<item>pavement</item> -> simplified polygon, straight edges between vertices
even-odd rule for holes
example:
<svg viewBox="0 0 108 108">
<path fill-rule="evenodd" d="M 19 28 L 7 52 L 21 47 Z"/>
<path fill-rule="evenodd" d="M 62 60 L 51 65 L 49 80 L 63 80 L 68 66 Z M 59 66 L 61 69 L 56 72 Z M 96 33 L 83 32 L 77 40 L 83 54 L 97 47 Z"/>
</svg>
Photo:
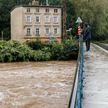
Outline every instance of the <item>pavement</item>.
<svg viewBox="0 0 108 108">
<path fill-rule="evenodd" d="M 88 52 L 84 53 L 84 69 L 83 78 L 84 76 L 83 83 L 83 93 L 82 108 L 108 108 L 108 54 L 106 53 L 101 49 L 97 46 L 93 44 L 91 44 L 90 52 Z M 84 45 L 84 49 L 86 49 L 85 46 L 85 42 Z"/>
</svg>

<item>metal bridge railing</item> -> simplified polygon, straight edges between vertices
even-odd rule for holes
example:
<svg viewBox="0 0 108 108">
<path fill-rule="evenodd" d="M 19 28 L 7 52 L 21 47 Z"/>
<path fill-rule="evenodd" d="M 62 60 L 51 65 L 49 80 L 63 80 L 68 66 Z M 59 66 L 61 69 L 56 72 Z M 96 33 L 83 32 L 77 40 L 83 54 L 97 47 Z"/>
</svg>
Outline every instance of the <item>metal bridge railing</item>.
<svg viewBox="0 0 108 108">
<path fill-rule="evenodd" d="M 79 36 L 79 50 L 77 62 L 76 73 L 75 74 L 73 86 L 72 91 L 70 98 L 70 99 L 69 103 L 68 108 L 82 108 L 82 95 L 83 97 L 82 92 L 83 86 L 82 82 L 83 78 L 83 36 Z"/>
</svg>

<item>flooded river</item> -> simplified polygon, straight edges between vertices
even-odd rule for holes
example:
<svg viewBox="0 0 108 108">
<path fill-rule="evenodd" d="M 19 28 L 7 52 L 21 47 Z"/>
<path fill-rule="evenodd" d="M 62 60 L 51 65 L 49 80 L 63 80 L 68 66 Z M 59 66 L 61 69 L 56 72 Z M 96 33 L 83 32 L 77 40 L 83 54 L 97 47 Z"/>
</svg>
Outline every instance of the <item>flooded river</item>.
<svg viewBox="0 0 108 108">
<path fill-rule="evenodd" d="M 7 63 L 0 63 L 0 108 L 68 108 L 68 105 L 71 92 L 72 88 L 73 79 L 75 72 L 76 65 L 76 61 L 75 60 L 73 61 L 58 61 L 38 62 L 27 62 Z"/>
</svg>

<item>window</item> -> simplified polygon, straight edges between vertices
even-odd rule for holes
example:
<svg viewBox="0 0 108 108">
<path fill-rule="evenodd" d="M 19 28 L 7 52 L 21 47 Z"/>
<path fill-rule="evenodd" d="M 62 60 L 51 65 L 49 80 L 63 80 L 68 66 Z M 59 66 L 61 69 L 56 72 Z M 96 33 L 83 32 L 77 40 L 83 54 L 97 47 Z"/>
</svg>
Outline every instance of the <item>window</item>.
<svg viewBox="0 0 108 108">
<path fill-rule="evenodd" d="M 50 21 L 50 17 L 48 16 L 46 16 L 45 21 L 47 23 L 51 22 Z"/>
<path fill-rule="evenodd" d="M 46 28 L 46 35 L 49 35 L 50 33 L 50 29 L 48 28 Z"/>
<path fill-rule="evenodd" d="M 45 12 L 49 12 L 49 9 L 45 9 Z"/>
<path fill-rule="evenodd" d="M 54 23 L 58 23 L 58 17 L 56 16 L 54 16 Z"/>
<path fill-rule="evenodd" d="M 30 35 L 31 33 L 31 28 L 27 28 L 27 35 Z"/>
<path fill-rule="evenodd" d="M 30 8 L 26 8 L 28 9 L 25 11 L 30 12 Z"/>
<path fill-rule="evenodd" d="M 36 16 L 36 23 L 39 23 L 40 21 L 40 16 Z"/>
<path fill-rule="evenodd" d="M 36 35 L 39 35 L 40 33 L 40 29 L 38 28 L 36 28 Z"/>
<path fill-rule="evenodd" d="M 27 16 L 26 18 L 26 22 L 29 23 L 31 22 L 31 16 Z"/>
<path fill-rule="evenodd" d="M 39 12 L 39 8 L 36 8 L 36 12 Z"/>
<path fill-rule="evenodd" d="M 54 13 L 57 13 L 58 11 L 58 9 L 54 9 Z"/>
<path fill-rule="evenodd" d="M 57 35 L 58 33 L 58 29 L 56 28 L 54 28 L 54 35 Z"/>
</svg>

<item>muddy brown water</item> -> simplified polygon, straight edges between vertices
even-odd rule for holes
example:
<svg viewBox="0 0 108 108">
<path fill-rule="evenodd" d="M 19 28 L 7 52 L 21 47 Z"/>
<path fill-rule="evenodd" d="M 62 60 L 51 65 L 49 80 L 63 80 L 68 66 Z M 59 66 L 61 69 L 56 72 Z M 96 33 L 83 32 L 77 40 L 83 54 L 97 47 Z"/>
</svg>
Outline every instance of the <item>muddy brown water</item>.
<svg viewBox="0 0 108 108">
<path fill-rule="evenodd" d="M 38 62 L 28 62 L 8 63 L 0 63 L 0 108 L 68 108 L 68 105 L 71 92 L 72 88 L 72 85 L 74 77 L 76 66 L 77 61 L 73 60 L 75 61 L 58 61 Z"/>
</svg>

